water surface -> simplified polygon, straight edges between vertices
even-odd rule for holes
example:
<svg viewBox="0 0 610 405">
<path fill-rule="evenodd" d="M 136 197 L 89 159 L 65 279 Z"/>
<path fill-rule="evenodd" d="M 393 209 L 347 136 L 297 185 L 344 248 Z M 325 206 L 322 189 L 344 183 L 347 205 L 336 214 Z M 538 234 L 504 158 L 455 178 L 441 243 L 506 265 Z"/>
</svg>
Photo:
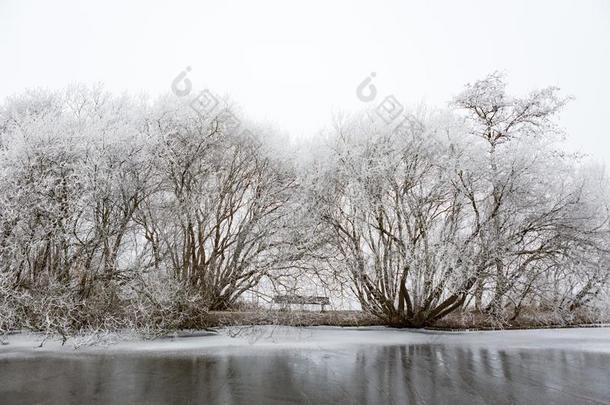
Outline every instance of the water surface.
<svg viewBox="0 0 610 405">
<path fill-rule="evenodd" d="M 610 404 L 610 354 L 556 349 L 511 349 L 435 344 L 409 345 L 356 345 L 338 349 L 309 348 L 263 348 L 257 347 L 195 353 L 187 352 L 165 353 L 39 353 L 29 356 L 0 357 L 0 403 L 5 404 L 335 404 L 585 404 Z"/>
</svg>

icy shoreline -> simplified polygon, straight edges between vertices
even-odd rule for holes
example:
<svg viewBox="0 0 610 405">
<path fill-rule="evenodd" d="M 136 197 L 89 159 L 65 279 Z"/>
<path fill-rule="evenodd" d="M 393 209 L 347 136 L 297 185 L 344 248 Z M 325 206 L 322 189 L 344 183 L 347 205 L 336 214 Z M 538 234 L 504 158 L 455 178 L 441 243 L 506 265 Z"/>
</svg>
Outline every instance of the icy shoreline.
<svg viewBox="0 0 610 405">
<path fill-rule="evenodd" d="M 146 340 L 132 333 L 124 333 L 110 336 L 93 344 L 82 338 L 69 339 L 63 346 L 59 338 L 48 338 L 43 346 L 39 347 L 45 336 L 40 334 L 18 334 L 6 336 L 4 344 L 0 346 L 0 359 L 10 357 L 35 355 L 39 353 L 72 354 L 85 354 L 146 353 L 155 354 L 176 353 L 237 352 L 255 349 L 289 349 L 293 348 L 330 350 L 356 346 L 437 345 L 448 345 L 487 347 L 502 349 L 556 349 L 606 353 L 610 353 L 610 327 L 583 328 L 456 332 L 421 330 L 403 330 L 381 327 L 312 327 L 258 326 L 254 327 L 222 328 L 216 334 L 203 331 L 178 334 L 150 340 Z"/>
</svg>

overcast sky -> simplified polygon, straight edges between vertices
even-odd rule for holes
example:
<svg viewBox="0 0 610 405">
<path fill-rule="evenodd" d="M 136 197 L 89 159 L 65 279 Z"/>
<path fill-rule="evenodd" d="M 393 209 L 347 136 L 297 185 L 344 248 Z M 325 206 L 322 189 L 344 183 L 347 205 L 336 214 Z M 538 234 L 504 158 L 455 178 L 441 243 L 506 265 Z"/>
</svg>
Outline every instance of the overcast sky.
<svg viewBox="0 0 610 405">
<path fill-rule="evenodd" d="M 392 94 L 404 104 L 443 105 L 467 83 L 496 70 L 507 72 L 511 90 L 519 94 L 540 86 L 556 85 L 575 98 L 562 117 L 562 125 L 568 130 L 572 146 L 610 164 L 610 133 L 606 125 L 610 118 L 610 1 L 368 1 L 165 1 L 54 1 L 0 0 L 0 99 L 30 87 L 61 88 L 76 82 L 103 82 L 110 91 L 144 91 L 154 94 L 169 92 L 172 80 L 189 65 L 193 89 L 210 88 L 219 94 L 229 94 L 251 117 L 269 122 L 296 135 L 306 136 L 329 124 L 333 113 L 351 111 L 365 106 L 356 96 L 356 86 L 372 72 L 376 72 L 375 83 L 381 97 Z"/>
</svg>

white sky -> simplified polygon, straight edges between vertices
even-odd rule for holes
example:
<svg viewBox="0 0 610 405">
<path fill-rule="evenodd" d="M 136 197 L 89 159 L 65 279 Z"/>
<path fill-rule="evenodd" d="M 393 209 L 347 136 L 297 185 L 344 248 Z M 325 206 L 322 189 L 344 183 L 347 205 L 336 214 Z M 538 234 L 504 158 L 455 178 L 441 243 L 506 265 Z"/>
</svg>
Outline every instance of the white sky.
<svg viewBox="0 0 610 405">
<path fill-rule="evenodd" d="M 187 66 L 193 67 L 188 77 L 197 91 L 209 87 L 217 93 L 228 94 L 252 117 L 270 122 L 298 136 L 306 136 L 329 124 L 333 113 L 351 111 L 365 106 L 356 98 L 355 87 L 373 71 L 380 99 L 392 93 L 405 104 L 443 105 L 467 83 L 498 69 L 508 73 L 511 90 L 518 93 L 546 85 L 557 85 L 577 99 L 565 110 L 561 123 L 569 132 L 572 146 L 610 164 L 610 131 L 606 128 L 610 115 L 610 1 L 367 1 L 176 1 L 54 1 L 0 0 L 0 99 L 29 87 L 60 88 L 75 82 L 102 82 L 112 91 L 144 91 L 154 94 L 170 91 L 171 81 Z"/>
</svg>

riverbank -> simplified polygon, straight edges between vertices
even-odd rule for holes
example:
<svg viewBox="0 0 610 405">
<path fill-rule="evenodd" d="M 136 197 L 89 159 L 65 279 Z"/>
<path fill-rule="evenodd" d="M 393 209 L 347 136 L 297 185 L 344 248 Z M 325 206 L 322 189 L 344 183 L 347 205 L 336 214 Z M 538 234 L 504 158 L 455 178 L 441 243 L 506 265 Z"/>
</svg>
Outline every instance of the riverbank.
<svg viewBox="0 0 610 405">
<path fill-rule="evenodd" d="M 497 330 L 593 327 L 610 325 L 610 317 L 583 311 L 563 315 L 552 311 L 543 312 L 531 310 L 524 310 L 518 318 L 501 321 L 487 314 L 474 311 L 458 311 L 448 315 L 425 329 L 461 331 L 474 330 Z M 225 311 L 209 312 L 206 317 L 210 325 L 214 327 L 249 325 L 317 326 L 340 326 L 344 327 L 385 326 L 384 321 L 378 318 L 360 311 L 328 311 L 322 312 L 312 311 L 256 310 L 254 311 Z"/>
<path fill-rule="evenodd" d="M 282 327 L 304 328 L 316 327 L 365 328 L 385 326 L 382 320 L 360 311 L 291 311 L 259 309 L 255 310 L 225 311 L 206 312 L 204 326 L 187 326 L 183 329 L 169 329 L 147 328 L 112 330 L 102 329 L 80 330 L 62 335 L 58 333 L 31 333 L 30 331 L 12 332 L 8 334 L 0 334 L 0 345 L 10 345 L 12 340 L 9 336 L 19 335 L 35 337 L 39 342 L 35 345 L 44 346 L 52 341 L 69 342 L 69 346 L 80 347 L 113 344 L 124 341 L 139 340 L 154 340 L 169 336 L 187 336 L 215 333 L 210 331 L 260 330 L 266 327 L 272 330 Z M 583 328 L 610 327 L 610 319 L 593 317 L 586 313 L 575 314 L 571 319 L 565 319 L 554 313 L 525 312 L 518 320 L 500 322 L 482 313 L 468 312 L 456 312 L 444 318 L 432 326 L 412 332 L 431 331 L 443 331 L 458 332 Z"/>
</svg>

